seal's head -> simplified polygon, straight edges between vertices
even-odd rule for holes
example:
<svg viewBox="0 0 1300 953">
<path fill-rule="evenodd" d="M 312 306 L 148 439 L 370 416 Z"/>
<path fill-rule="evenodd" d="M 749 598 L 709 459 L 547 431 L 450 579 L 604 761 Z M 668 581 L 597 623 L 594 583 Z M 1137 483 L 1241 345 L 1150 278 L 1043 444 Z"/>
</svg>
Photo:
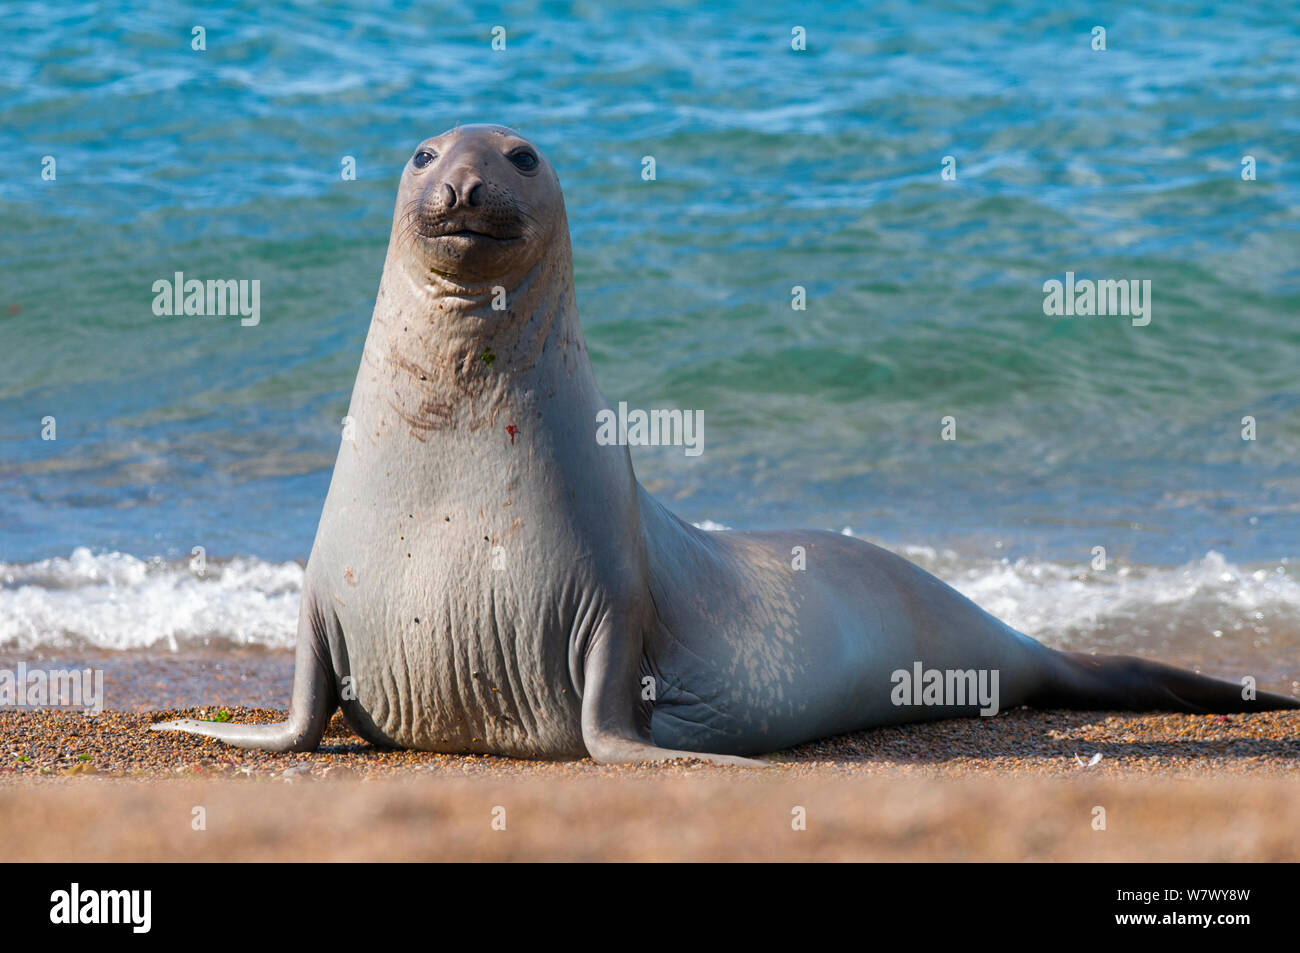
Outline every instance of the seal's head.
<svg viewBox="0 0 1300 953">
<path fill-rule="evenodd" d="M 437 276 L 454 285 L 473 288 L 491 284 L 514 285 L 539 262 L 560 229 L 568 239 L 560 186 L 555 172 L 539 149 L 514 131 L 504 126 L 475 124 L 457 127 L 418 144 L 404 170 L 398 194 L 393 240 L 401 243 L 408 262 L 428 279 Z"/>
</svg>

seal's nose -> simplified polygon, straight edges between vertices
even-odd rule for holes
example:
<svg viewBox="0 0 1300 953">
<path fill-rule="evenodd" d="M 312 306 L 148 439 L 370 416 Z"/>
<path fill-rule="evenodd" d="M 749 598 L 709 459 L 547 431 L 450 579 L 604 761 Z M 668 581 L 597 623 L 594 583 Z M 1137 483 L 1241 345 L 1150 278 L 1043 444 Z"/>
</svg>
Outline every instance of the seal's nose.
<svg viewBox="0 0 1300 953">
<path fill-rule="evenodd" d="M 482 181 L 477 175 L 471 172 L 465 172 L 461 173 L 453 172 L 443 182 L 441 187 L 443 203 L 446 208 L 451 209 L 461 205 L 478 206 L 481 200 Z"/>
</svg>

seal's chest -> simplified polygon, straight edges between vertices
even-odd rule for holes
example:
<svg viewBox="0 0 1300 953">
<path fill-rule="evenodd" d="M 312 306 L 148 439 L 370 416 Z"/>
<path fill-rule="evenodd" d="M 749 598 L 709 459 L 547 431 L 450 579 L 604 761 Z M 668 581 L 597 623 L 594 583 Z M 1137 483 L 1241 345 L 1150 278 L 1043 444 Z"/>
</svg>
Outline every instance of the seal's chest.
<svg viewBox="0 0 1300 953">
<path fill-rule="evenodd" d="M 344 711 L 362 735 L 377 743 L 436 751 L 494 753 L 526 757 L 569 757 L 582 755 L 580 704 L 570 680 L 567 656 L 572 615 L 563 609 L 562 593 L 522 583 L 524 576 L 489 567 L 485 571 L 441 572 L 432 576 L 401 570 L 353 612 L 339 613 L 357 697 L 350 706 L 345 698 Z"/>
</svg>

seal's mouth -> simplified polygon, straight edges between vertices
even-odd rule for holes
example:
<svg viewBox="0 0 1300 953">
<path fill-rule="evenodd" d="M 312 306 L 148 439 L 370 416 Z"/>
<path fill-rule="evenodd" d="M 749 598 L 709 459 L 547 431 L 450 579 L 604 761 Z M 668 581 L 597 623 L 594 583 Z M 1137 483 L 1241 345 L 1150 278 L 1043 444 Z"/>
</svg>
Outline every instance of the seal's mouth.
<svg viewBox="0 0 1300 953">
<path fill-rule="evenodd" d="M 511 274 L 534 257 L 539 248 L 528 212 L 503 201 L 485 202 L 480 206 L 444 207 L 432 203 L 426 204 L 417 199 L 408 209 L 403 224 L 403 235 L 421 268 L 463 283 L 480 283 Z"/>
<path fill-rule="evenodd" d="M 415 228 L 416 234 L 427 241 L 449 240 L 458 242 L 477 243 L 483 242 L 508 243 L 521 240 L 522 235 L 509 233 L 502 230 L 484 230 L 483 226 L 477 227 L 458 221 L 448 221 L 432 222 L 420 221 Z"/>
</svg>

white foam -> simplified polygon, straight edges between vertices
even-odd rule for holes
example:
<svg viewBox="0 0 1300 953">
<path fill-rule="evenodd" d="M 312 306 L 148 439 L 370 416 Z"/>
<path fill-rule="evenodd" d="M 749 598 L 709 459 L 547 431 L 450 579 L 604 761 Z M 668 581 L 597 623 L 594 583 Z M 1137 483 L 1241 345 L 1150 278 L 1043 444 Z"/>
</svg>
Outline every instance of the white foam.
<svg viewBox="0 0 1300 953">
<path fill-rule="evenodd" d="M 272 563 L 240 556 L 223 562 L 209 560 L 201 577 L 192 571 L 188 561 L 143 560 L 120 552 L 96 554 L 79 547 L 67 558 L 55 558 L 29 564 L 0 564 L 0 649 L 21 651 L 88 646 L 109 650 L 192 647 L 211 644 L 292 646 L 304 571 L 297 563 Z"/>
<path fill-rule="evenodd" d="M 1300 647 L 1300 581 L 1287 561 L 1268 567 L 1245 568 L 1228 562 L 1221 553 L 1211 550 L 1201 558 L 1174 568 L 1110 563 L 1106 570 L 1094 571 L 1089 563 L 1068 564 L 1022 559 L 964 560 L 952 552 L 911 546 L 898 548 L 900 554 L 948 582 L 978 605 L 1016 629 L 1050 645 L 1079 642 L 1115 651 L 1128 651 L 1160 645 L 1190 649 L 1210 639 L 1241 639 L 1257 646 Z"/>
<path fill-rule="evenodd" d="M 1230 563 L 1217 551 L 1179 567 L 1128 566 L 1113 562 L 1106 571 L 1095 571 L 1086 563 L 1068 564 L 1022 559 L 972 559 L 922 546 L 902 546 L 895 551 L 943 579 L 1007 624 L 1048 644 L 1081 643 L 1109 650 L 1202 645 L 1211 639 L 1243 640 L 1276 653 L 1300 648 L 1300 583 L 1293 564 L 1247 568 Z M 28 564 L 0 564 L 0 650 L 12 651 L 87 647 L 115 650 L 245 646 L 288 647 L 294 642 L 304 569 L 297 563 L 273 563 L 249 557 L 209 562 L 202 577 L 191 571 L 188 560 L 142 559 L 118 552 L 98 553 L 80 547 L 69 556 Z M 703 520 L 701 529 L 722 530 L 721 524 Z"/>
</svg>

